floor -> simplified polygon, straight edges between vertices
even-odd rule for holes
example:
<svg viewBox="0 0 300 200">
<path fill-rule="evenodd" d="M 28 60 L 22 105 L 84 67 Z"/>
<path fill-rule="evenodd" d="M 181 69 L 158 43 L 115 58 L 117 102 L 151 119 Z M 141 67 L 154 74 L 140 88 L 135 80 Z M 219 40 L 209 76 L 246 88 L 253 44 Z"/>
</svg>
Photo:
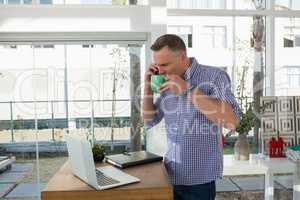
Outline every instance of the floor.
<svg viewBox="0 0 300 200">
<path fill-rule="evenodd" d="M 34 169 L 34 163 L 14 163 L 10 169 L 0 174 L 0 199 L 17 200 L 25 200 L 38 199 L 41 190 L 46 186 L 46 182 L 41 182 L 38 187 L 36 182 L 33 181 L 36 179 L 28 178 L 28 176 L 32 176 Z M 244 177 L 225 177 L 217 181 L 217 200 L 223 200 L 227 199 L 234 200 L 238 200 L 263 199 L 264 185 L 264 176 L 250 176 Z M 290 175 L 275 176 L 275 199 L 285 200 L 292 199 L 292 176 Z M 26 181 L 23 180 L 30 180 Z"/>
</svg>

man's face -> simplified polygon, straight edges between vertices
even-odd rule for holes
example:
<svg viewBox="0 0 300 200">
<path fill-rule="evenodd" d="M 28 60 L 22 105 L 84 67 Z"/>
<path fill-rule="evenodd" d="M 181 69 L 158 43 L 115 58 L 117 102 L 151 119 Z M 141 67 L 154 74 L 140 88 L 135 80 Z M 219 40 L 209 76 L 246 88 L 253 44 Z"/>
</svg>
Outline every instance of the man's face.
<svg viewBox="0 0 300 200">
<path fill-rule="evenodd" d="M 182 67 L 184 62 L 185 55 L 184 51 L 180 51 L 176 52 L 171 51 L 168 47 L 165 47 L 158 51 L 154 51 L 153 56 L 154 60 L 154 64 L 156 64 L 159 68 L 159 74 L 167 75 L 170 74 L 174 74 L 181 75 L 182 71 Z"/>
</svg>

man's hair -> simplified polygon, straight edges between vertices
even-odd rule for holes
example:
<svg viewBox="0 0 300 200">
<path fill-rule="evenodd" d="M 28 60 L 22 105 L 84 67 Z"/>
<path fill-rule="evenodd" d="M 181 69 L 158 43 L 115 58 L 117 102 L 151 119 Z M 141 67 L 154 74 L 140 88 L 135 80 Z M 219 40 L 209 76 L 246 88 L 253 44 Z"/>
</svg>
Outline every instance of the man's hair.
<svg viewBox="0 0 300 200">
<path fill-rule="evenodd" d="M 156 51 L 158 51 L 165 47 L 167 47 L 171 50 L 175 52 L 178 51 L 186 51 L 186 46 L 184 42 L 179 36 L 172 34 L 165 34 L 156 39 L 156 40 L 151 47 L 151 50 Z"/>
</svg>

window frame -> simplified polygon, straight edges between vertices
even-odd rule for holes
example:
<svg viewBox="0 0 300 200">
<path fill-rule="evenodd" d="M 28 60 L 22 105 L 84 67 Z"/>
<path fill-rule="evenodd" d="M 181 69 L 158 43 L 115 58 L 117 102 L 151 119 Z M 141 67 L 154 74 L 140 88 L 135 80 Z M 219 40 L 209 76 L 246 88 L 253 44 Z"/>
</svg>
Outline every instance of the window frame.
<svg viewBox="0 0 300 200">
<path fill-rule="evenodd" d="M 287 38 L 287 39 L 291 38 L 293 39 L 289 39 L 293 41 L 293 46 L 289 47 L 284 46 L 284 48 L 291 48 L 300 47 L 300 43 L 299 45 L 296 45 L 296 38 L 297 36 L 300 40 L 300 26 L 284 26 L 284 29 L 286 33 L 284 35 L 284 39 Z M 294 32 L 298 31 L 298 33 L 296 33 Z M 289 30 L 289 34 L 288 32 Z"/>
<path fill-rule="evenodd" d="M 286 73 L 288 81 L 288 83 L 289 87 L 293 88 L 300 87 L 300 66 L 285 66 L 283 67 L 287 70 Z M 291 84 L 292 80 L 291 79 L 293 78 L 291 77 L 299 79 L 297 81 L 297 85 Z"/>
<path fill-rule="evenodd" d="M 212 46 L 210 47 L 215 48 L 227 48 L 228 44 L 227 46 L 227 26 L 213 25 L 205 25 L 201 27 L 204 28 L 211 28 L 212 32 L 211 34 L 212 38 Z M 216 47 L 216 28 L 221 28 L 225 31 L 224 32 L 222 36 L 222 43 L 223 41 L 222 47 Z M 202 34 L 204 35 L 203 32 Z"/>
</svg>

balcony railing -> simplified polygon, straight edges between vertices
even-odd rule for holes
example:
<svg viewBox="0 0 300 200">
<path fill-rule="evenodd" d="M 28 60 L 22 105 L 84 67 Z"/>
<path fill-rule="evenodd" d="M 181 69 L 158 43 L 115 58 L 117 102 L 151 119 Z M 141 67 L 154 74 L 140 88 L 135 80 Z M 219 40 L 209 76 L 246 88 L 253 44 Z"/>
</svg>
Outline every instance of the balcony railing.
<svg viewBox="0 0 300 200">
<path fill-rule="evenodd" d="M 121 99 L 116 101 L 117 105 L 116 116 L 112 123 L 112 112 L 111 108 L 112 100 L 72 100 L 66 101 L 62 100 L 48 101 L 20 101 L 0 102 L 0 143 L 21 142 L 32 142 L 36 140 L 36 126 L 39 134 L 39 141 L 64 141 L 65 134 L 71 131 L 85 133 L 88 137 L 92 137 L 97 140 L 114 142 L 114 140 L 130 140 L 130 126 L 131 122 L 130 115 L 130 99 Z M 244 97 L 242 98 L 237 98 L 238 103 L 245 108 L 253 102 L 253 97 Z M 114 124 L 114 131 L 113 136 L 111 131 L 113 122 Z M 36 105 L 36 112 L 33 111 Z"/>
<path fill-rule="evenodd" d="M 59 141 L 64 140 L 64 135 L 70 131 L 86 133 L 88 137 L 92 137 L 97 140 L 129 140 L 130 136 L 130 99 L 121 99 L 116 101 L 117 107 L 115 120 L 112 121 L 111 112 L 112 114 L 112 100 L 74 100 L 66 101 L 62 100 L 48 101 L 20 101 L 0 102 L 0 143 L 16 142 L 35 141 L 36 129 L 39 131 L 39 141 Z M 112 123 L 114 123 L 114 135 L 111 135 L 111 131 Z"/>
</svg>

